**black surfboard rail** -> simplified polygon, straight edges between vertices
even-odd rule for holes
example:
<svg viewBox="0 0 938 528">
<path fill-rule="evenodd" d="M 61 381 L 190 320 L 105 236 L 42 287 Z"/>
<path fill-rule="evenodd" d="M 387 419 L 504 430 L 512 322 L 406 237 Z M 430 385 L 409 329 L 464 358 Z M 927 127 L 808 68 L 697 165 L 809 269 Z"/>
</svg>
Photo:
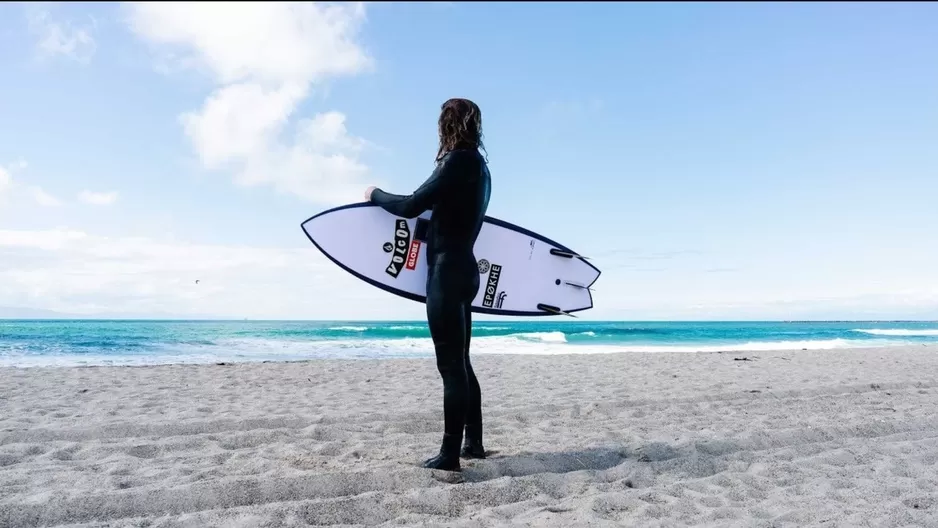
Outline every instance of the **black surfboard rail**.
<svg viewBox="0 0 938 528">
<path fill-rule="evenodd" d="M 549 306 L 542 303 L 538 304 L 537 310 L 526 311 L 508 310 L 471 306 L 471 312 L 492 315 L 521 317 L 570 315 L 576 312 L 584 311 L 593 308 L 592 291 L 591 287 L 601 275 L 601 271 L 584 257 L 565 246 L 544 236 L 517 225 L 489 216 L 484 216 L 484 222 L 517 232 L 546 244 L 551 245 L 560 250 L 556 253 L 551 249 L 551 254 L 563 253 L 563 258 L 577 258 L 596 271 L 597 275 L 594 279 L 586 288 L 590 301 L 589 306 L 566 311 L 559 310 L 555 311 L 543 308 Z M 328 259 L 343 270 L 372 286 L 397 296 L 421 303 L 426 303 L 426 296 L 414 294 L 376 281 L 365 276 L 348 267 L 333 257 L 326 251 L 303 229 L 303 225 L 321 216 L 343 210 L 378 206 L 369 202 L 359 202 L 335 207 L 316 214 L 300 223 L 301 230 L 310 242 Z"/>
</svg>

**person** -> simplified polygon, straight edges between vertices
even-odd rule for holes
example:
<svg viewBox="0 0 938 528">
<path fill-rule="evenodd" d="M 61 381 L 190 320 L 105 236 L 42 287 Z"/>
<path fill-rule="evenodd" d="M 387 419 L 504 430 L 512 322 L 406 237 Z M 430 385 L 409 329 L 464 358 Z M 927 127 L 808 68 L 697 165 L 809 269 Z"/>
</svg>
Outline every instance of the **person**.
<svg viewBox="0 0 938 528">
<path fill-rule="evenodd" d="M 364 193 L 367 200 L 400 217 L 415 218 L 425 211 L 432 210 L 426 242 L 428 271 L 426 282 L 426 311 L 429 329 L 434 346 L 437 366 L 443 382 L 444 434 L 439 454 L 423 462 L 423 467 L 449 471 L 460 471 L 460 458 L 485 458 L 482 435 L 481 391 L 469 359 L 471 331 L 471 303 L 480 289 L 480 274 L 473 248 L 481 228 L 491 194 L 491 178 L 483 152 L 481 112 L 475 102 L 455 97 L 443 103 L 438 121 L 439 141 L 435 169 L 427 180 L 411 194 L 406 196 L 392 194 L 371 186 Z M 465 427 L 465 445 L 460 449 Z"/>
</svg>

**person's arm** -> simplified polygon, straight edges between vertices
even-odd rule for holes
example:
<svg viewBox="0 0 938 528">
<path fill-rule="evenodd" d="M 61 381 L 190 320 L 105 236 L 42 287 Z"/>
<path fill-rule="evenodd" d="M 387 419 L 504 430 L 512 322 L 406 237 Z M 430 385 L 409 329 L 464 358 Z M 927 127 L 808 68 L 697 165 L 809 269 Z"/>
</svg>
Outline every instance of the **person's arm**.
<svg viewBox="0 0 938 528">
<path fill-rule="evenodd" d="M 405 196 L 392 194 L 375 187 L 371 194 L 370 201 L 392 214 L 406 218 L 415 218 L 425 211 L 432 208 L 447 180 L 447 164 L 445 160 L 436 168 L 428 179 L 416 190 L 412 194 Z"/>
</svg>

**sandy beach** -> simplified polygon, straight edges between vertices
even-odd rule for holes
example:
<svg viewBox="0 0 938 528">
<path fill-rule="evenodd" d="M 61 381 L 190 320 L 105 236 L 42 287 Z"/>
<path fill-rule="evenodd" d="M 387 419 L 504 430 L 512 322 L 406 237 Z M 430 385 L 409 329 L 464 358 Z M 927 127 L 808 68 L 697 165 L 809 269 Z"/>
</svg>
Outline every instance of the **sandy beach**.
<svg viewBox="0 0 938 528">
<path fill-rule="evenodd" d="M 744 353 L 523 356 L 477 356 L 473 361 L 483 387 L 487 460 L 464 462 L 462 474 L 435 472 L 416 466 L 438 449 L 442 429 L 441 386 L 432 359 L 379 360 L 172 366 L 0 369 L 0 527 L 40 526 L 253 527 L 326 525 L 367 526 L 781 526 L 862 527 L 938 526 L 938 345 L 897 348 Z"/>
</svg>

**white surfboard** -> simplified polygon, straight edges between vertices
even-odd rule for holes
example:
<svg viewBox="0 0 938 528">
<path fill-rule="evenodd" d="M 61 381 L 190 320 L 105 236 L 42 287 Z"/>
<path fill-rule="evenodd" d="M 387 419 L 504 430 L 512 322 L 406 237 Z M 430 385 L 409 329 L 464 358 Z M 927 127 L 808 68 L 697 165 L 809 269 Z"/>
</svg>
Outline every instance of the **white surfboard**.
<svg viewBox="0 0 938 528">
<path fill-rule="evenodd" d="M 485 217 L 474 251 L 480 276 L 480 289 L 472 304 L 472 312 L 511 316 L 567 315 L 592 308 L 593 304 L 590 288 L 600 275 L 600 271 L 583 257 L 564 246 L 541 235 L 492 217 Z M 414 220 L 397 217 L 370 203 L 356 203 L 324 211 L 303 222 L 302 228 L 312 243 L 330 260 L 351 274 L 376 287 L 405 298 L 420 302 L 426 302 L 427 265 L 425 244 L 431 211 L 426 211 Z"/>
</svg>

